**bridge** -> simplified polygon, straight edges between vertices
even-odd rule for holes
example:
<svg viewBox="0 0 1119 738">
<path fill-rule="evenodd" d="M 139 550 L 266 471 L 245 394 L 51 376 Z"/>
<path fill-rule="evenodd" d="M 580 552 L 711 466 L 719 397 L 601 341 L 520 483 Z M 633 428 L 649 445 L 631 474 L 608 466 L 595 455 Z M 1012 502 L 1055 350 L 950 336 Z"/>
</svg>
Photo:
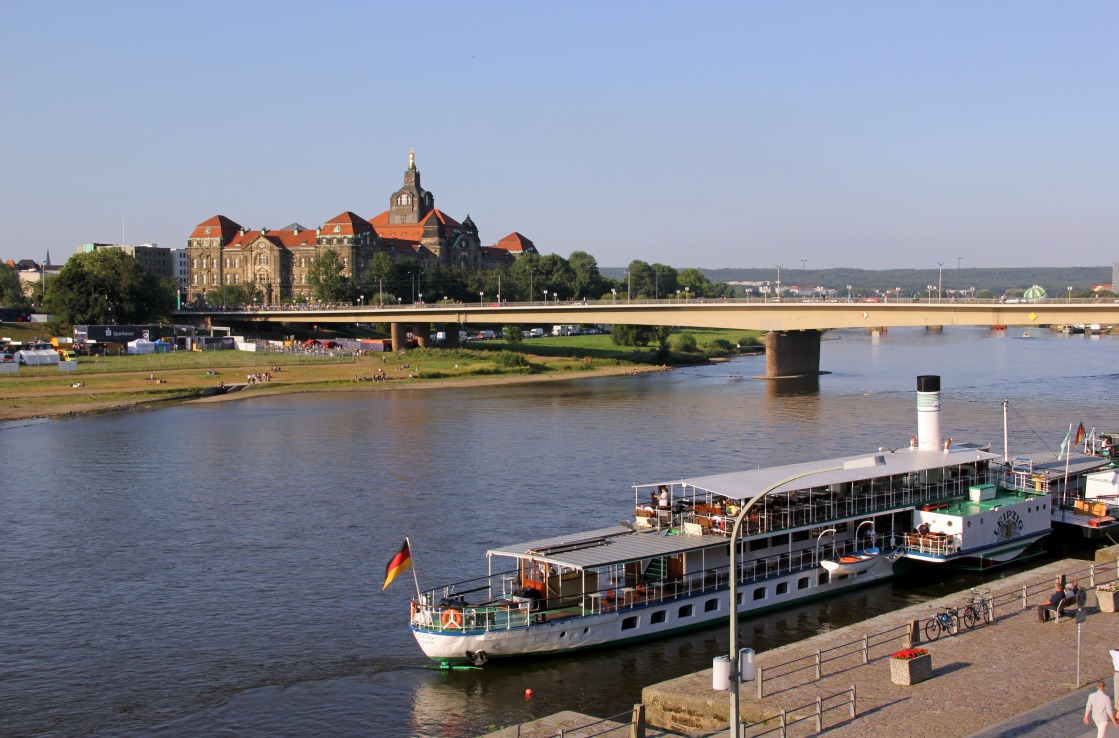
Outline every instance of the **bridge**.
<svg viewBox="0 0 1119 738">
<path fill-rule="evenodd" d="M 1119 303 L 1077 300 L 1010 303 L 993 300 L 902 302 L 866 302 L 766 301 L 755 299 L 686 300 L 681 299 L 544 303 L 492 303 L 378 306 L 353 305 L 305 308 L 221 309 L 176 312 L 175 319 L 181 323 L 209 318 L 213 322 L 308 324 L 390 323 L 393 346 L 402 346 L 409 325 L 421 346 L 427 344 L 432 324 L 446 326 L 447 346 L 456 346 L 460 325 L 621 324 L 755 330 L 766 331 L 767 377 L 774 378 L 819 374 L 820 331 L 843 328 L 884 328 L 910 326 L 1026 326 L 1119 324 Z"/>
</svg>

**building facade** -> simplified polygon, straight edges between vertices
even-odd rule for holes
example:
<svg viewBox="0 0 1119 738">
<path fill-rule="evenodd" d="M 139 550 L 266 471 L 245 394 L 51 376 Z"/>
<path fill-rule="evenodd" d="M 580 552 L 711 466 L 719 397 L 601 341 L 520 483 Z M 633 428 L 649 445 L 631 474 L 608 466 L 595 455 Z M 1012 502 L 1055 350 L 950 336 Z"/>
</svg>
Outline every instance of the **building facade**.
<svg viewBox="0 0 1119 738">
<path fill-rule="evenodd" d="M 265 305 L 301 300 L 311 295 L 309 274 L 313 261 L 332 249 L 336 252 L 344 274 L 363 286 L 367 269 L 374 255 L 384 252 L 397 261 L 408 257 L 427 269 L 438 264 L 476 270 L 510 264 L 524 254 L 537 252 L 531 241 L 515 231 L 491 246 L 481 246 L 477 228 L 469 214 L 461 223 L 435 208 L 433 194 L 423 189 L 412 151 L 402 187 L 390 195 L 389 209 L 367 220 L 348 210 L 312 230 L 296 223 L 275 231 L 267 228 L 251 230 L 220 214 L 200 223 L 189 236 L 187 248 L 187 294 L 190 301 L 205 300 L 206 293 L 220 285 L 253 284 Z"/>
</svg>

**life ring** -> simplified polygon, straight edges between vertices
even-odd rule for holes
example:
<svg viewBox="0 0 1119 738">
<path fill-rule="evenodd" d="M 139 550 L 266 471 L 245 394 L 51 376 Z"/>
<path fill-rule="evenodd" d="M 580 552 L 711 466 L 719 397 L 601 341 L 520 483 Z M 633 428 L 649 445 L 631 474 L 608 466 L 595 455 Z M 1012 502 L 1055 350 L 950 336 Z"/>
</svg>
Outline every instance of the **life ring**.
<svg viewBox="0 0 1119 738">
<path fill-rule="evenodd" d="M 443 611 L 441 618 L 441 621 L 444 628 L 460 629 L 462 626 L 462 618 L 461 613 L 458 609 L 450 608 Z"/>
</svg>

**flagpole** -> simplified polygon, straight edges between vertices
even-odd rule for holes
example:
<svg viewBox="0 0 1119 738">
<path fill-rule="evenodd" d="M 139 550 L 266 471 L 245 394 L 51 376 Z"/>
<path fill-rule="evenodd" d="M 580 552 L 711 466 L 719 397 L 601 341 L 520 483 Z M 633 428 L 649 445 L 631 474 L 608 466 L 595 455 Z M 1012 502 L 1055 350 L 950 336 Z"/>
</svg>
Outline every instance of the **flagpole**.
<svg viewBox="0 0 1119 738">
<path fill-rule="evenodd" d="M 411 546 L 410 539 L 406 534 L 406 542 L 408 546 L 409 555 L 412 560 L 412 566 L 410 567 L 412 571 L 417 593 L 417 603 L 419 603 L 422 599 L 420 588 L 418 582 L 418 577 L 416 573 L 416 568 L 414 562 L 414 558 L 411 554 L 412 547 Z"/>
</svg>

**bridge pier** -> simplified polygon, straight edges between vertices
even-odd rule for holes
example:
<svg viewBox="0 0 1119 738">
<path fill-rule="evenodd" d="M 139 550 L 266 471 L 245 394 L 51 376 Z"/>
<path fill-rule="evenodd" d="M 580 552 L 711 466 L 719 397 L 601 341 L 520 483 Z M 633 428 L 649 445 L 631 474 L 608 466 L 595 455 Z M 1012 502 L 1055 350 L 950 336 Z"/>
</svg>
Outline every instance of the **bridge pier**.
<svg viewBox="0 0 1119 738">
<path fill-rule="evenodd" d="M 427 322 L 417 322 L 413 324 L 413 334 L 418 347 L 424 348 L 429 346 L 431 342 L 430 337 L 431 323 Z"/>
<path fill-rule="evenodd" d="M 406 346 L 406 324 L 398 322 L 392 322 L 390 325 L 390 336 L 393 351 L 398 351 L 402 349 Z"/>
<path fill-rule="evenodd" d="M 820 350 L 821 330 L 804 330 L 802 331 L 771 331 L 765 335 L 766 361 L 766 375 L 762 378 L 771 379 L 820 375 Z"/>
<path fill-rule="evenodd" d="M 461 324 L 455 323 L 444 324 L 445 343 L 444 344 L 445 348 L 460 348 L 459 333 Z"/>
</svg>

